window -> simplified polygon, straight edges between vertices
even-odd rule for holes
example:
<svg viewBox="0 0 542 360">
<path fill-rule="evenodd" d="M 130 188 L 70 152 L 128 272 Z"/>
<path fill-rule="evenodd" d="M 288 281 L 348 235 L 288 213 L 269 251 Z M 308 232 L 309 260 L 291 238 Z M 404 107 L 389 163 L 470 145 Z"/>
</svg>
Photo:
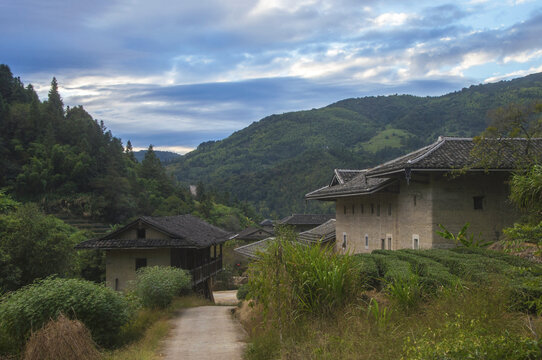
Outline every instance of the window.
<svg viewBox="0 0 542 360">
<path fill-rule="evenodd" d="M 380 204 L 377 204 L 377 216 L 380 216 Z"/>
<path fill-rule="evenodd" d="M 369 247 L 369 238 L 368 234 L 365 234 L 365 249 L 368 249 Z"/>
<path fill-rule="evenodd" d="M 345 205 L 344 207 L 343 211 L 344 209 L 344 211 L 345 216 L 347 212 L 346 207 Z"/>
<path fill-rule="evenodd" d="M 388 203 L 388 216 L 391 216 L 392 212 L 392 207 L 391 203 Z"/>
<path fill-rule="evenodd" d="M 385 250 L 385 240 L 383 237 L 381 240 L 381 249 L 384 250 Z"/>
<path fill-rule="evenodd" d="M 413 197 L 413 203 L 415 207 L 417 204 L 417 198 L 415 194 Z"/>
<path fill-rule="evenodd" d="M 483 210 L 483 196 L 475 196 L 474 198 L 473 196 L 474 209 L 477 210 Z"/>
<path fill-rule="evenodd" d="M 352 204 L 352 214 L 356 213 L 355 212 L 355 206 L 356 205 Z"/>
<path fill-rule="evenodd" d="M 343 232 L 343 239 L 342 248 L 345 249 L 346 249 L 347 245 L 347 236 L 346 232 Z"/>
<path fill-rule="evenodd" d="M 137 238 L 140 239 L 144 239 L 146 236 L 146 229 L 142 228 L 144 229 L 137 229 Z"/>
<path fill-rule="evenodd" d="M 115 291 L 118 291 L 119 289 L 119 279 L 117 278 L 115 278 L 115 283 L 114 287 Z"/>
<path fill-rule="evenodd" d="M 135 269 L 136 271 L 141 268 L 147 266 L 147 259 L 145 258 L 136 258 L 135 261 Z"/>
<path fill-rule="evenodd" d="M 374 205 L 375 204 L 371 203 L 371 214 L 374 214 Z"/>
<path fill-rule="evenodd" d="M 412 237 L 412 248 L 415 249 L 419 249 L 419 235 L 415 234 L 413 234 Z"/>
<path fill-rule="evenodd" d="M 387 234 L 386 238 L 387 236 L 388 249 L 391 250 L 392 250 L 392 236 L 391 234 Z"/>
<path fill-rule="evenodd" d="M 364 212 L 364 205 L 362 204 L 361 203 L 360 208 L 361 214 L 365 213 Z"/>
</svg>

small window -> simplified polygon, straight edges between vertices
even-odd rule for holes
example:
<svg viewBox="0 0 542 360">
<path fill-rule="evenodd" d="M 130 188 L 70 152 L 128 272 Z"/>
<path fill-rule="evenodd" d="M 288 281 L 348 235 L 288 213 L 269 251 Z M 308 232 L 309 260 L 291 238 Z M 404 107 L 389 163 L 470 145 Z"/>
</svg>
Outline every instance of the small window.
<svg viewBox="0 0 542 360">
<path fill-rule="evenodd" d="M 115 291 L 118 291 L 119 289 L 119 279 L 117 278 L 115 278 L 115 283 L 114 287 Z"/>
<path fill-rule="evenodd" d="M 381 249 L 384 250 L 385 250 L 385 240 L 383 237 L 381 240 Z"/>
<path fill-rule="evenodd" d="M 380 216 L 380 204 L 377 204 L 377 216 Z"/>
<path fill-rule="evenodd" d="M 413 241 L 412 245 L 413 249 L 419 249 L 419 235 L 415 234 L 413 234 L 412 237 Z"/>
<path fill-rule="evenodd" d="M 368 234 L 365 234 L 365 249 L 368 249 L 369 247 L 369 238 Z"/>
<path fill-rule="evenodd" d="M 483 196 L 475 196 L 474 198 L 473 196 L 474 209 L 477 210 L 483 210 Z"/>
<path fill-rule="evenodd" d="M 142 239 L 146 238 L 146 229 L 142 228 L 143 229 L 137 229 L 137 237 L 138 239 Z"/>
<path fill-rule="evenodd" d="M 343 239 L 342 248 L 345 249 L 346 249 L 347 245 L 347 235 L 344 231 L 343 235 Z"/>
<path fill-rule="evenodd" d="M 388 235 L 387 239 L 388 245 L 388 249 L 391 250 L 392 250 L 392 239 L 391 235 Z"/>
<path fill-rule="evenodd" d="M 390 202 L 388 205 L 388 216 L 391 216 L 392 212 L 392 206 Z"/>
<path fill-rule="evenodd" d="M 355 206 L 356 205 L 352 204 L 352 214 L 356 213 L 355 212 Z"/>
<path fill-rule="evenodd" d="M 347 212 L 346 207 L 345 205 L 344 207 L 343 211 L 344 209 L 344 211 L 345 216 Z"/>
<path fill-rule="evenodd" d="M 136 271 L 141 268 L 147 266 L 147 259 L 145 258 L 136 258 L 135 261 L 135 269 Z"/>
<path fill-rule="evenodd" d="M 361 214 L 365 213 L 364 212 L 364 205 L 362 204 L 361 203 L 360 208 Z"/>
<path fill-rule="evenodd" d="M 415 207 L 417 204 L 417 197 L 415 194 L 413 197 L 413 203 Z"/>
<path fill-rule="evenodd" d="M 374 204 L 371 203 L 371 214 L 374 214 Z"/>
</svg>

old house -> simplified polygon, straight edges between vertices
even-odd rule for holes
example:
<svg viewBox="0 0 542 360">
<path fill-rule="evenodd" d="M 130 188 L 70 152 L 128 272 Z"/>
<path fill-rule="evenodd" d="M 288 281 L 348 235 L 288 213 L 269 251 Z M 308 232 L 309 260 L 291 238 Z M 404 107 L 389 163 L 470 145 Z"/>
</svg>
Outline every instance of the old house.
<svg viewBox="0 0 542 360">
<path fill-rule="evenodd" d="M 455 245 L 435 234 L 440 223 L 453 232 L 457 232 L 465 223 L 470 222 L 469 233 L 482 236 L 484 240 L 498 240 L 503 228 L 512 224 L 516 215 L 514 208 L 508 201 L 509 190 L 508 181 L 518 159 L 517 154 L 528 149 L 542 155 L 542 140 L 509 139 L 493 140 L 500 148 L 498 161 L 489 167 L 477 167 L 471 151 L 474 146 L 473 140 L 469 138 L 440 137 L 435 143 L 370 169 L 360 170 L 335 170 L 330 184 L 307 194 L 305 198 L 336 202 L 336 242 L 335 247 L 337 251 L 354 253 L 369 252 L 375 249 L 428 248 L 447 248 Z M 463 172 L 453 171 L 462 168 L 467 169 Z"/>
<path fill-rule="evenodd" d="M 142 267 L 149 266 L 173 266 L 188 270 L 192 273 L 194 287 L 200 287 L 206 290 L 210 284 L 210 279 L 222 269 L 222 245 L 228 238 L 228 233 L 192 215 L 180 215 L 176 216 L 154 217 L 144 216 L 117 230 L 100 238 L 85 241 L 77 245 L 76 249 L 101 249 L 106 251 L 106 285 L 116 290 L 123 290 L 129 286 L 129 282 L 135 280 L 137 270 Z"/>
<path fill-rule="evenodd" d="M 232 237 L 232 239 L 236 239 L 246 241 L 255 241 L 264 239 L 273 235 L 274 234 L 273 230 L 270 230 L 254 226 L 250 226 L 240 232 Z"/>
</svg>

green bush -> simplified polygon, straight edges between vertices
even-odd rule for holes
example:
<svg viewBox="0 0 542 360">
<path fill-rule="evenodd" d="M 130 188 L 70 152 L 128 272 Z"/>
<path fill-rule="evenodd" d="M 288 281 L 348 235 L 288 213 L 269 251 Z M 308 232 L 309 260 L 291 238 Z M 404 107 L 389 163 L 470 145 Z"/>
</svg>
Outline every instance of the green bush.
<svg viewBox="0 0 542 360">
<path fill-rule="evenodd" d="M 237 293 L 236 295 L 238 300 L 244 300 L 246 299 L 249 292 L 249 288 L 248 284 L 243 284 L 238 288 Z"/>
<path fill-rule="evenodd" d="M 379 271 L 375 260 L 371 254 L 355 254 L 353 258 L 357 273 L 359 274 L 359 279 L 358 281 L 362 288 L 377 288 L 381 285 Z"/>
<path fill-rule="evenodd" d="M 141 299 L 143 306 L 150 308 L 165 308 L 170 304 L 175 296 L 179 295 L 183 290 L 187 290 L 191 288 L 192 283 L 190 274 L 185 270 L 172 267 L 163 267 L 156 266 L 152 267 L 144 267 L 138 270 L 135 286 L 135 292 Z"/>
<path fill-rule="evenodd" d="M 70 318 L 81 320 L 90 331 L 94 340 L 101 346 L 110 347 L 116 343 L 119 330 L 129 319 L 128 304 L 122 295 L 108 288 L 85 280 L 74 279 L 46 278 L 8 294 L 0 300 L 0 333 L 9 336 L 9 343 L 14 347 L 10 350 L 20 351 L 32 331 L 38 330 L 51 319 L 55 319 L 61 312 Z"/>
<path fill-rule="evenodd" d="M 492 333 L 481 324 L 479 320 L 463 320 L 461 314 L 456 314 L 457 318 L 446 322 L 443 328 L 427 331 L 420 337 L 416 339 L 407 338 L 405 342 L 403 359 L 410 360 L 442 359 L 451 360 L 499 360 L 503 359 L 512 360 L 520 360 L 541 359 L 542 353 L 538 341 L 507 331 Z"/>
</svg>

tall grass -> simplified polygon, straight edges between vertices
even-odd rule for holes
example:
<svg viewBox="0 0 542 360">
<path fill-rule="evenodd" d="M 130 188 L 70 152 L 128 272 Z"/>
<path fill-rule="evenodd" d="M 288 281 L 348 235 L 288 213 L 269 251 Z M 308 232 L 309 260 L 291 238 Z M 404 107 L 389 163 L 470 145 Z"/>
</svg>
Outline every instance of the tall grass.
<svg viewBox="0 0 542 360">
<path fill-rule="evenodd" d="M 296 318 L 302 314 L 321 315 L 327 315 L 356 295 L 356 290 L 359 286 L 357 279 L 358 273 L 356 265 L 352 257 L 337 255 L 327 248 L 319 245 L 312 246 L 306 246 L 295 241 L 296 234 L 288 229 L 279 229 L 278 241 L 265 253 L 261 255 L 261 259 L 251 264 L 249 268 L 249 278 L 250 296 L 262 304 L 266 313 L 271 313 L 272 317 L 286 321 Z"/>
</svg>

